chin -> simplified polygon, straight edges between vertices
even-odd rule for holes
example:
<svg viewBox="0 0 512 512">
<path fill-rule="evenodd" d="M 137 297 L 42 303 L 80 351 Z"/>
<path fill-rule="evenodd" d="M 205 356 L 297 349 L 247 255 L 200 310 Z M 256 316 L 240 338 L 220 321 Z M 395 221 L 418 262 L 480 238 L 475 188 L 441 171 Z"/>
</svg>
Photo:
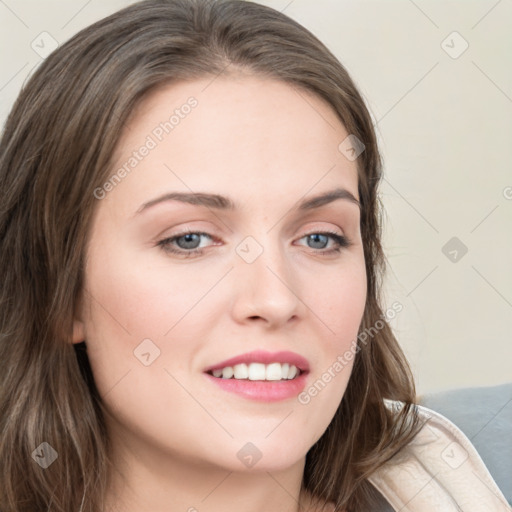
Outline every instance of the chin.
<svg viewBox="0 0 512 512">
<path fill-rule="evenodd" d="M 269 438 L 263 440 L 259 437 L 253 438 L 247 436 L 245 441 L 240 441 L 240 437 L 230 443 L 231 447 L 225 449 L 225 453 L 233 453 L 234 457 L 223 457 L 222 464 L 231 471 L 244 472 L 274 472 L 287 469 L 296 464 L 300 463 L 305 456 L 309 448 L 308 446 L 302 446 L 300 440 L 289 437 L 285 439 L 281 436 L 270 439 L 273 434 L 270 434 Z M 221 462 L 217 458 L 217 463 Z"/>
</svg>

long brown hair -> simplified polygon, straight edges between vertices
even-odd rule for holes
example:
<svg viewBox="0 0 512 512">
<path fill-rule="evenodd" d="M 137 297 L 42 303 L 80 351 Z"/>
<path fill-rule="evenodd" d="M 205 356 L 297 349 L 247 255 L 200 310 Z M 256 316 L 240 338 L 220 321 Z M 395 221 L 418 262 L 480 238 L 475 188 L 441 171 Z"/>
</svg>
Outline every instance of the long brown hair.
<svg viewBox="0 0 512 512">
<path fill-rule="evenodd" d="M 381 287 L 386 265 L 381 243 L 381 206 L 377 191 L 383 169 L 372 121 L 364 102 L 345 68 L 315 36 L 290 18 L 270 8 L 239 0 L 148 0 L 131 5 L 81 31 L 47 57 L 24 86 L 9 115 L 0 144 L 0 370 L 0 509 L 4 512 L 69 511 L 96 512 L 103 509 L 111 469 L 110 448 L 102 402 L 95 387 L 84 344 L 70 344 L 74 313 L 82 293 L 84 257 L 93 213 L 98 204 L 94 192 L 112 173 L 111 158 L 131 112 L 156 87 L 174 82 L 217 75 L 238 69 L 284 81 L 300 90 L 310 91 L 328 102 L 349 132 L 364 143 L 365 148 L 358 158 L 358 187 L 361 205 L 361 229 L 367 272 L 367 297 L 360 332 L 372 330 L 372 336 L 359 343 L 346 393 L 328 429 L 307 454 L 302 486 L 318 498 L 335 502 L 338 510 L 369 510 L 374 490 L 366 478 L 410 441 L 420 428 L 412 373 L 381 308 Z M 399 400 L 405 406 L 392 413 L 383 399 Z M 37 458 L 50 462 L 57 455 L 57 460 L 43 470 Z"/>
</svg>

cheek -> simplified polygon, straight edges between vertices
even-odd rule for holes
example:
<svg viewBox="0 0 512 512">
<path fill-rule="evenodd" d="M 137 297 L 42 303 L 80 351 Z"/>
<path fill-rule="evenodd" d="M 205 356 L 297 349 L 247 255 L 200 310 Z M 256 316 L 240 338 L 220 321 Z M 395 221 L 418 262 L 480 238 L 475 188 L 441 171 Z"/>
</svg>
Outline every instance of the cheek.
<svg viewBox="0 0 512 512">
<path fill-rule="evenodd" d="M 363 258 L 354 255 L 339 272 L 330 272 L 317 282 L 324 287 L 317 294 L 310 297 L 311 311 L 322 321 L 317 324 L 322 325 L 325 336 L 319 337 L 318 353 L 322 355 L 312 385 L 299 397 L 299 403 L 306 405 L 313 401 L 315 409 L 320 412 L 321 424 L 333 415 L 343 396 L 350 377 L 357 352 L 357 338 L 365 307 L 367 292 L 366 271 Z"/>
<path fill-rule="evenodd" d="M 89 358 L 98 389 L 104 393 L 113 387 L 127 372 L 131 372 L 128 380 L 132 380 L 141 371 L 163 372 L 170 354 L 165 349 L 173 332 L 173 328 L 187 312 L 194 300 L 194 284 L 185 285 L 183 275 L 153 266 L 145 266 L 133 256 L 123 255 L 112 257 L 113 249 L 106 244 L 103 249 L 91 254 L 86 272 L 85 295 L 88 299 L 88 307 L 85 313 L 85 336 Z M 148 359 L 147 352 L 152 363 L 150 367 L 143 366 Z M 173 352 L 184 347 L 174 347 Z"/>
<path fill-rule="evenodd" d="M 341 277 L 332 279 L 326 293 L 319 295 L 316 301 L 317 315 L 322 321 L 326 335 L 318 338 L 317 361 L 316 370 L 305 389 L 297 396 L 298 408 L 304 418 L 303 430 L 312 436 L 308 443 L 312 444 L 320 438 L 331 421 L 343 398 L 351 375 L 357 351 L 357 335 L 363 315 L 366 298 L 366 280 L 364 270 Z"/>
<path fill-rule="evenodd" d="M 91 306 L 90 322 L 97 332 L 107 332 L 111 335 L 115 334 L 122 339 L 129 337 L 133 340 L 148 338 L 162 338 L 197 300 L 197 295 L 207 284 L 191 273 L 184 273 L 163 264 L 153 265 L 146 265 L 136 258 L 123 257 L 110 259 L 106 250 L 105 253 L 96 255 L 96 264 L 91 266 L 88 270 L 89 281 L 86 285 L 92 297 Z M 101 324 L 102 330 L 95 328 Z"/>
<path fill-rule="evenodd" d="M 190 406 L 190 396 L 184 392 L 166 370 L 179 377 L 188 371 L 187 365 L 195 348 L 192 343 L 187 343 L 196 333 L 191 326 L 187 313 L 197 300 L 196 295 L 208 283 L 190 282 L 181 272 L 170 272 L 168 267 L 151 265 L 145 266 L 135 258 L 126 256 L 113 259 L 108 255 L 113 253 L 107 248 L 91 257 L 91 264 L 87 270 L 88 279 L 86 286 L 90 299 L 86 319 L 86 342 L 88 355 L 96 386 L 108 410 L 123 424 L 138 431 L 140 435 L 148 434 L 162 437 L 161 433 L 154 433 L 164 425 L 178 440 L 183 431 L 160 411 L 187 410 Z M 180 417 L 177 425 L 186 425 L 186 418 Z M 187 336 L 183 335 L 183 329 L 188 330 Z M 186 426 L 192 431 L 193 425 Z"/>
<path fill-rule="evenodd" d="M 326 272 L 322 279 L 317 281 L 319 286 L 316 294 L 312 295 L 311 302 L 311 308 L 323 322 L 331 338 L 330 351 L 342 349 L 356 339 L 359 326 L 363 316 L 366 301 L 367 287 L 366 271 L 363 258 L 353 257 L 345 265 L 335 272 Z"/>
<path fill-rule="evenodd" d="M 128 382 L 136 379 L 140 386 L 144 383 L 158 387 L 170 385 L 166 368 L 186 375 L 203 340 L 207 338 L 208 331 L 219 318 L 218 313 L 227 309 L 218 289 L 213 290 L 224 270 L 213 269 L 209 266 L 198 267 L 193 264 L 172 265 L 164 255 L 152 256 L 132 250 L 114 252 L 115 243 L 105 243 L 97 245 L 91 250 L 85 286 L 88 293 L 90 306 L 86 316 L 86 339 L 88 354 L 96 384 L 100 392 L 107 392 L 129 372 Z M 159 374 L 165 383 L 154 381 Z M 144 366 L 149 356 L 150 366 Z"/>
</svg>

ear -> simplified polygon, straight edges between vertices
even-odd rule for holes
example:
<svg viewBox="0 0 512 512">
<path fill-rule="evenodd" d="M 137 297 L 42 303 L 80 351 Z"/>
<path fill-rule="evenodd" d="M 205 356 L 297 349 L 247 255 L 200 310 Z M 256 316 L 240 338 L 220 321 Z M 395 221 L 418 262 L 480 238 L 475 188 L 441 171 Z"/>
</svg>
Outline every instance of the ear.
<svg viewBox="0 0 512 512">
<path fill-rule="evenodd" d="M 73 328 L 72 343 L 75 344 L 79 343 L 85 340 L 85 329 L 84 324 L 81 320 L 75 319 L 73 322 Z"/>
<path fill-rule="evenodd" d="M 82 297 L 80 295 L 75 306 L 75 311 L 73 319 L 73 330 L 71 343 L 75 344 L 83 342 L 85 339 L 85 325 L 82 319 L 82 308 L 83 304 Z"/>
</svg>

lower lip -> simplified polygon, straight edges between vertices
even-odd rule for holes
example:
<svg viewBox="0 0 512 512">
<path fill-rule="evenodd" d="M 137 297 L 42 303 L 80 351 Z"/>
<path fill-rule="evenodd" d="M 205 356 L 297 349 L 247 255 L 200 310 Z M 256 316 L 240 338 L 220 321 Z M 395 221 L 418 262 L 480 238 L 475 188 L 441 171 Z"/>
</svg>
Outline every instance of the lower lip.
<svg viewBox="0 0 512 512">
<path fill-rule="evenodd" d="M 275 381 L 254 381 L 243 379 L 237 379 L 231 378 L 229 379 L 217 378 L 205 372 L 206 377 L 223 389 L 234 393 L 249 399 L 258 401 L 271 402 L 288 399 L 296 396 L 304 389 L 308 373 L 304 372 L 294 379 Z"/>
</svg>

